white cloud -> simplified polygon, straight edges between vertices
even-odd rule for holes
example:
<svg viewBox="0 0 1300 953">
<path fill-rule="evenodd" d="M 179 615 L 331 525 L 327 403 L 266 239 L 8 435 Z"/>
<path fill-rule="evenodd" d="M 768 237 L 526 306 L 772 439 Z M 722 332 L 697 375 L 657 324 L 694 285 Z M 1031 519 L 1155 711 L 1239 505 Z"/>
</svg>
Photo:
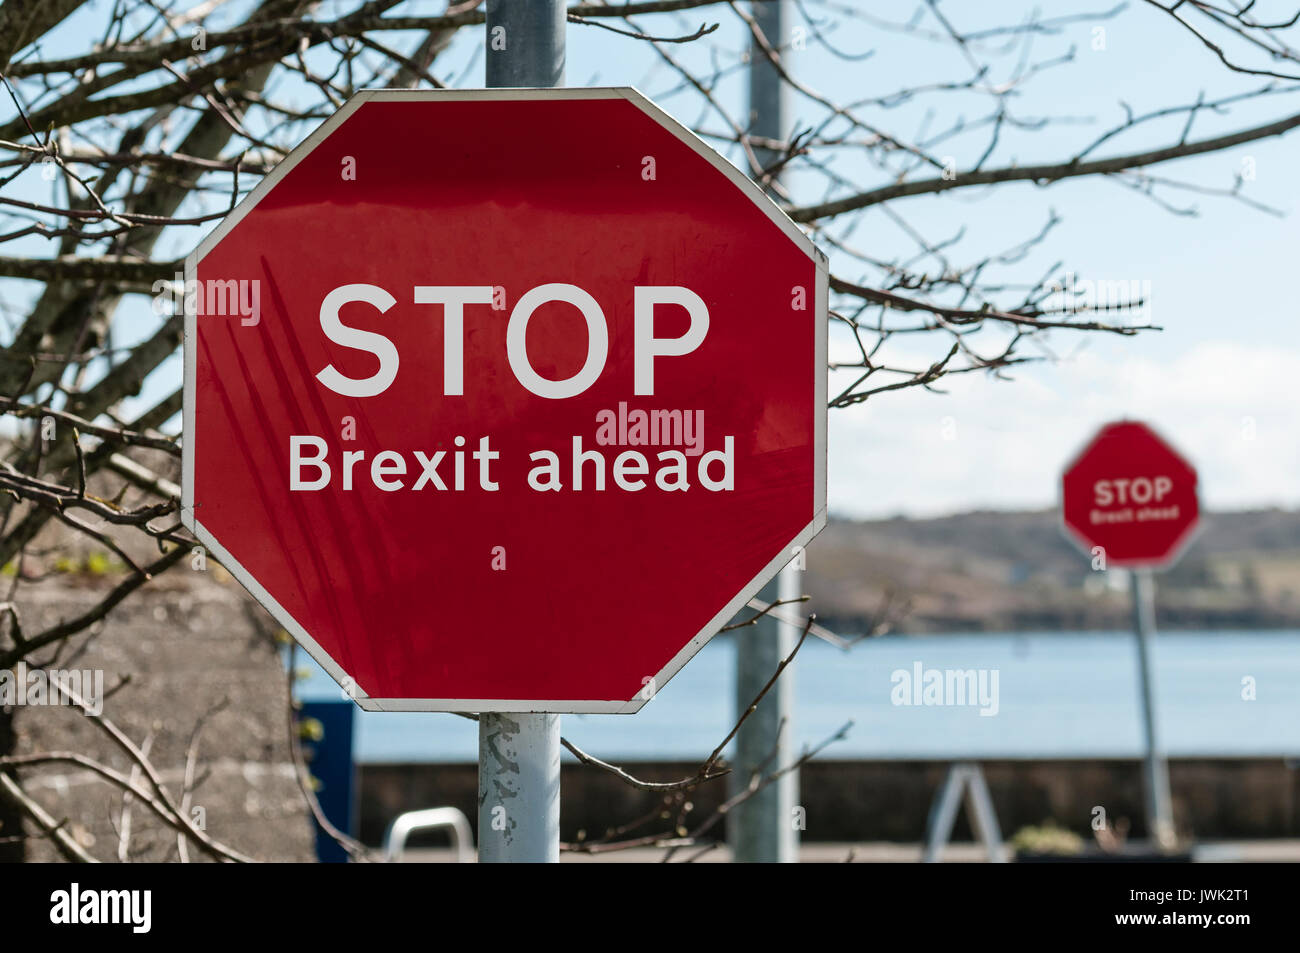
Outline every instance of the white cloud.
<svg viewBox="0 0 1300 953">
<path fill-rule="evenodd" d="M 1185 454 L 1200 471 L 1203 504 L 1211 509 L 1274 505 L 1300 506 L 1300 350 L 1293 347 L 1266 347 L 1209 339 L 1165 360 L 1140 353 L 1133 340 L 1091 341 L 1087 350 L 1058 363 L 1016 370 L 1014 382 L 998 381 L 980 373 L 944 379 L 945 396 L 912 390 L 883 394 L 856 408 L 830 411 L 829 500 L 832 513 L 860 516 L 931 515 L 980 508 L 1042 508 L 1055 505 L 1060 470 L 1103 422 L 1126 417 L 1150 422 Z M 924 368 L 936 355 L 915 353 L 890 355 L 893 362 Z"/>
</svg>

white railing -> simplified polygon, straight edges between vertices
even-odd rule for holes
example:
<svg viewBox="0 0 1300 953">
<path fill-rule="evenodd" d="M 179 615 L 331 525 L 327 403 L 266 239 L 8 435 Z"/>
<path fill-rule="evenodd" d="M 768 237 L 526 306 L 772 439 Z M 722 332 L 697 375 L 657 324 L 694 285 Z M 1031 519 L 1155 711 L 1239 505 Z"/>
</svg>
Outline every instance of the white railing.
<svg viewBox="0 0 1300 953">
<path fill-rule="evenodd" d="M 456 808 L 445 807 L 406 812 L 398 816 L 390 825 L 384 839 L 384 852 L 386 861 L 398 861 L 404 852 L 407 840 L 412 833 L 418 830 L 445 828 L 450 832 L 452 845 L 459 863 L 475 862 L 476 858 L 473 836 L 469 822 L 465 815 Z"/>
</svg>

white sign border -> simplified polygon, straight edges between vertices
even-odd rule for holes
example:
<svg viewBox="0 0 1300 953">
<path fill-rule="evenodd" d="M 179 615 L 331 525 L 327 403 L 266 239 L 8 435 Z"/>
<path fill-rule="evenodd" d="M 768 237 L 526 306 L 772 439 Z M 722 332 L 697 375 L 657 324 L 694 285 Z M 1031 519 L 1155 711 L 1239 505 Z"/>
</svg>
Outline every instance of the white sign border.
<svg viewBox="0 0 1300 953">
<path fill-rule="evenodd" d="M 185 283 L 197 278 L 197 265 L 288 173 L 363 104 L 374 101 L 595 100 L 624 99 L 635 105 L 726 176 L 743 193 L 813 261 L 816 268 L 814 374 L 813 406 L 816 410 L 814 446 L 814 506 L 809 523 L 653 677 L 654 691 L 659 690 L 805 546 L 825 527 L 827 519 L 827 358 L 829 273 L 827 257 L 758 185 L 634 87 L 598 87 L 594 88 L 433 90 L 366 90 L 356 94 L 281 161 L 185 259 Z M 194 488 L 197 315 L 184 314 L 183 459 L 181 519 L 184 525 L 365 711 L 596 713 L 634 714 L 654 696 L 639 690 L 630 700 L 406 699 L 371 698 L 204 526 L 195 511 Z"/>
</svg>

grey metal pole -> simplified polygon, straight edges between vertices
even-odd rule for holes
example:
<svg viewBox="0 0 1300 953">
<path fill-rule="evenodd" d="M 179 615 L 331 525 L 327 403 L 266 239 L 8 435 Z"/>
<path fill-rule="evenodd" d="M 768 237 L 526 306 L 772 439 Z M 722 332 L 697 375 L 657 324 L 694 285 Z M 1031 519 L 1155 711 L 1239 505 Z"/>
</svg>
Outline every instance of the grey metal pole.
<svg viewBox="0 0 1300 953">
<path fill-rule="evenodd" d="M 795 816 L 799 778 L 793 770 L 736 807 L 727 817 L 728 839 L 736 862 L 790 863 L 798 860 L 798 832 L 802 819 Z M 768 773 L 788 766 L 792 760 L 793 671 L 788 668 L 736 735 L 735 764 L 731 780 L 733 796 L 749 784 L 755 770 Z M 780 662 L 793 649 L 799 627 L 769 615 L 753 627 L 737 630 L 736 698 L 738 718 L 767 682 Z M 784 83 L 756 39 L 751 43 L 749 81 L 749 133 L 754 136 L 778 141 L 784 138 Z M 787 0 L 751 4 L 751 13 L 772 49 L 783 47 Z M 789 565 L 758 597 L 766 602 L 798 598 L 801 589 L 800 570 Z M 760 167 L 770 167 L 780 153 L 758 146 L 754 151 Z M 795 615 L 796 605 L 780 609 L 783 614 Z"/>
<path fill-rule="evenodd" d="M 478 855 L 479 863 L 554 863 L 559 861 L 560 750 L 560 716 L 553 714 L 481 713 L 479 722 Z"/>
<path fill-rule="evenodd" d="M 749 81 L 749 132 L 753 136 L 780 141 L 784 135 L 786 91 L 784 81 L 756 38 L 751 43 Z M 783 44 L 787 0 L 771 0 L 771 2 L 751 3 L 751 14 L 770 47 L 779 51 Z M 779 153 L 758 145 L 754 151 L 760 166 L 768 167 L 779 157 Z"/>
<path fill-rule="evenodd" d="M 797 862 L 799 818 L 796 814 L 798 773 L 791 770 L 736 806 L 727 816 L 727 832 L 735 863 L 788 863 Z M 756 774 L 765 775 L 790 765 L 793 699 L 792 669 L 787 669 L 739 730 L 735 739 L 734 769 L 730 779 L 732 797 L 744 790 Z M 737 719 L 772 676 L 781 660 L 793 650 L 798 627 L 768 614 L 753 626 L 737 630 L 736 697 Z M 798 597 L 800 583 L 798 570 L 784 569 L 776 579 L 761 591 L 759 598 L 768 603 Z M 798 607 L 783 607 L 777 611 L 792 612 Z"/>
<path fill-rule="evenodd" d="M 1134 628 L 1137 642 L 1145 749 L 1144 772 L 1145 815 L 1150 839 L 1160 848 L 1170 848 L 1176 839 L 1172 819 L 1168 766 L 1158 743 L 1153 681 L 1152 646 L 1155 633 L 1154 584 L 1150 570 L 1138 569 L 1131 572 Z"/>
<path fill-rule="evenodd" d="M 480 862 L 559 862 L 560 718 L 552 713 L 480 713 L 479 734 L 478 842 Z M 488 0 L 486 15 L 486 78 L 488 87 L 555 87 L 564 85 L 566 11 L 561 0 Z"/>
<path fill-rule="evenodd" d="M 486 86 L 491 87 L 558 87 L 565 85 L 565 43 L 566 9 L 562 0 L 488 0 L 486 14 Z"/>
</svg>

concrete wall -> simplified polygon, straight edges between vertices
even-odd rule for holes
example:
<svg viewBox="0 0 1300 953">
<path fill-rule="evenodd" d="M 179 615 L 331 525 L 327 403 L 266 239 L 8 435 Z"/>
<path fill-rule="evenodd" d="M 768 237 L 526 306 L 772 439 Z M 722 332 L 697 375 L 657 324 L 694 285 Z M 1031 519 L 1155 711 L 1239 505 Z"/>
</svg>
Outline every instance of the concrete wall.
<svg viewBox="0 0 1300 953">
<path fill-rule="evenodd" d="M 104 714 L 147 752 L 170 792 L 180 800 L 190 739 L 199 720 L 209 714 L 199 739 L 193 805 L 202 808 L 207 832 L 215 839 L 261 860 L 314 860 L 313 835 L 306 804 L 294 776 L 288 748 L 287 687 L 283 666 L 268 635 L 277 628 L 254 609 L 240 586 L 210 561 L 206 572 L 195 572 L 185 562 L 125 600 L 93 632 L 73 638 L 54 667 L 103 670 L 105 690 L 120 686 L 104 703 Z M 72 764 L 52 764 L 18 771 L 25 790 L 68 829 L 91 854 L 102 860 L 118 860 L 124 806 L 121 790 Z M 132 763 L 102 732 L 71 707 L 19 707 L 11 709 L 17 754 L 74 750 L 128 774 Z M 92 607 L 116 579 L 91 579 L 62 574 L 19 588 L 24 623 L 31 633 Z M 131 825 L 124 853 L 132 861 L 177 860 L 176 835 L 138 804 L 130 810 Z M 54 860 L 60 857 L 43 837 L 9 841 L 8 859 Z M 11 815 L 0 836 L 15 834 Z M 48 661 L 52 653 L 38 652 L 37 660 Z M 192 846 L 191 859 L 203 859 Z M 15 857 L 17 844 L 26 858 Z"/>
</svg>

